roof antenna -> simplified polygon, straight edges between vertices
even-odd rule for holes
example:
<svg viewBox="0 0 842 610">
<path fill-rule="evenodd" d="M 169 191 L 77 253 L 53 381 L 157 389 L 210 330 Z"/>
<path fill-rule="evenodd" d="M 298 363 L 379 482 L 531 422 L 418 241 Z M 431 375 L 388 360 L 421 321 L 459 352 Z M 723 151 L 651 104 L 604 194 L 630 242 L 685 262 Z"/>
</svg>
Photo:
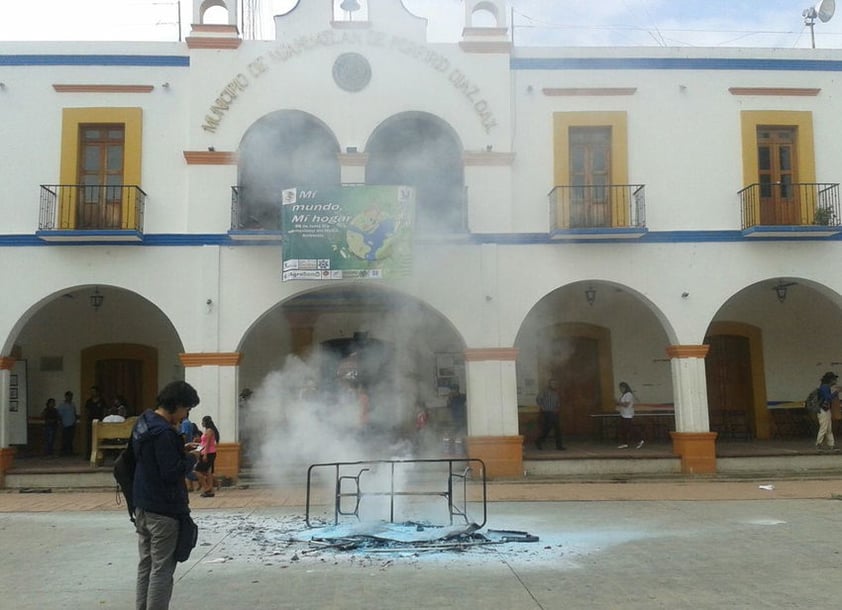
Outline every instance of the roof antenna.
<svg viewBox="0 0 842 610">
<path fill-rule="evenodd" d="M 833 16 L 835 11 L 835 0 L 820 0 L 812 7 L 805 9 L 802 13 L 805 25 L 809 27 L 811 32 L 811 47 L 815 49 L 814 27 L 816 18 L 825 23 L 829 21 Z"/>
</svg>

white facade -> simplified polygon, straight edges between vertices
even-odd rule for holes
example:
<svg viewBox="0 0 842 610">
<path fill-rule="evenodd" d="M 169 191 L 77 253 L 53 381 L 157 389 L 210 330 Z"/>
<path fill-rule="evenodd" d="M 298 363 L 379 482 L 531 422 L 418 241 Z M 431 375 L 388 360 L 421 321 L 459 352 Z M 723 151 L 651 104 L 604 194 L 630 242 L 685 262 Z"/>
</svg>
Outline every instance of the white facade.
<svg viewBox="0 0 842 610">
<path fill-rule="evenodd" d="M 838 199 L 842 122 L 835 100 L 842 94 L 842 56 L 837 51 L 760 49 L 510 49 L 503 10 L 499 27 L 472 28 L 469 2 L 463 42 L 436 46 L 424 41 L 424 21 L 407 13 L 399 1 L 370 1 L 365 22 L 335 20 L 329 2 L 306 2 L 277 20 L 276 42 L 240 41 L 235 26 L 195 26 L 187 43 L 0 43 L 0 107 L 3 111 L 0 253 L 8 282 L 0 307 L 1 447 L 9 447 L 25 413 L 10 410 L 11 367 L 16 360 L 28 361 L 29 418 L 38 416 L 47 398 L 71 389 L 81 401 L 96 373 L 82 351 L 99 345 L 146 346 L 156 352 L 155 386 L 184 375 L 201 392 L 203 409 L 217 421 L 227 444 L 244 440 L 237 411 L 238 392 L 257 387 L 307 341 L 313 345 L 360 331 L 412 352 L 406 404 L 420 396 L 435 406 L 443 402 L 436 389 L 435 357 L 443 353 L 464 354 L 467 364 L 459 382 L 468 397 L 467 436 L 517 438 L 519 407 L 532 405 L 539 386 L 567 365 L 547 340 L 594 338 L 598 369 L 569 398 L 573 433 L 584 433 L 584 416 L 595 408 L 610 410 L 617 381 L 627 380 L 645 403 L 675 403 L 677 433 L 704 433 L 711 428 L 707 393 L 703 358 L 667 355 L 669 346 L 702 346 L 709 335 L 751 338 L 738 386 L 756 436 L 770 435 L 766 402 L 801 401 L 823 372 L 842 363 L 836 340 L 842 332 L 838 201 L 830 225 L 813 225 L 816 203 L 801 189 L 796 221 L 742 223 L 739 191 L 758 182 L 756 134 L 767 126 L 795 132 L 796 184 L 822 183 Z M 341 183 L 365 183 L 369 148 L 379 130 L 407 114 L 439 125 L 458 142 L 466 193 L 466 230 L 418 232 L 413 275 L 393 282 L 280 282 L 282 244 L 272 231 L 240 231 L 232 225 L 231 190 L 248 170 L 237 160 L 247 133 L 259 120 L 289 111 L 305 113 L 334 138 Z M 66 109 L 77 109 L 83 126 L 104 109 L 141 109 L 140 139 L 134 152 L 145 203 L 141 230 L 104 231 L 38 226 L 40 185 L 75 184 L 67 136 L 75 131 Z M 618 220 L 578 230 L 552 220 L 550 190 L 570 186 L 570 136 L 578 128 L 610 126 L 611 184 L 645 185 L 645 224 Z M 335 61 L 349 52 L 365 59 L 342 70 Z M 106 297 L 98 312 L 87 301 L 96 288 Z M 785 301 L 779 302 L 773 287 L 788 283 Z M 353 289 L 345 302 L 336 295 L 337 286 Z M 587 288 L 596 290 L 593 305 L 584 299 Z M 481 2 L 479 8 L 499 9 L 500 2 Z M 44 365 L 61 357 L 59 371 Z M 145 407 L 155 398 L 143 391 Z"/>
</svg>

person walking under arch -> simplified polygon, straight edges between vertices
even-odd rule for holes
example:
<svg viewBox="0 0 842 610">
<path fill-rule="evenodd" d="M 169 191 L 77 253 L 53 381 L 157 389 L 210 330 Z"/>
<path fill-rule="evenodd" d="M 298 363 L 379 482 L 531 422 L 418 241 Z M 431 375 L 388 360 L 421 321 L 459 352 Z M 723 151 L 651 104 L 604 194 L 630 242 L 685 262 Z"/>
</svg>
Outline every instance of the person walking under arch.
<svg viewBox="0 0 842 610">
<path fill-rule="evenodd" d="M 819 387 L 820 409 L 817 415 L 819 426 L 816 442 L 816 449 L 821 450 L 826 449 L 831 451 L 835 449 L 835 440 L 832 427 L 832 420 L 831 411 L 832 401 L 838 398 L 838 389 L 834 389 L 838 377 L 835 373 L 828 371 L 822 376 Z"/>
<path fill-rule="evenodd" d="M 628 383 L 620 381 L 619 386 L 620 396 L 616 403 L 616 408 L 620 416 L 620 424 L 619 431 L 620 439 L 619 449 L 628 448 L 633 441 L 633 436 L 635 433 L 639 434 L 639 428 L 634 425 L 634 408 L 636 400 L 632 390 Z M 635 447 L 638 449 L 642 448 L 645 441 L 640 437 Z"/>
<path fill-rule="evenodd" d="M 539 450 L 543 450 L 543 443 L 552 431 L 555 439 L 555 445 L 557 450 L 565 450 L 562 440 L 562 434 L 560 420 L 560 397 L 558 391 L 556 379 L 550 379 L 546 388 L 536 396 L 536 401 L 540 409 L 540 434 L 536 441 L 536 446 Z"/>
</svg>

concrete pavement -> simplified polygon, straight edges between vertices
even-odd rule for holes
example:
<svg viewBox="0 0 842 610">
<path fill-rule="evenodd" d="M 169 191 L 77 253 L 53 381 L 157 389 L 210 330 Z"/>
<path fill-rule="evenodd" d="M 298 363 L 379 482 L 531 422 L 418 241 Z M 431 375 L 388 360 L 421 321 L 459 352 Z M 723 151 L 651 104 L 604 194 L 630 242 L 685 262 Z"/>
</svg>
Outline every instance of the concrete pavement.
<svg viewBox="0 0 842 610">
<path fill-rule="evenodd" d="M 241 608 L 353 609 L 500 608 L 515 610 L 569 608 L 769 608 L 838 607 L 842 601 L 842 583 L 838 577 L 840 502 L 842 479 L 804 481 L 789 480 L 632 482 L 628 483 L 489 483 L 488 528 L 523 530 L 540 537 L 538 543 L 512 543 L 445 552 L 320 549 L 294 539 L 304 531 L 301 490 L 223 489 L 212 499 L 190 498 L 195 518 L 201 529 L 199 544 L 189 562 L 178 565 L 172 608 L 211 610 Z M 123 507 L 115 505 L 113 492 L 40 494 L 0 493 L 0 586 L 4 608 L 133 608 L 136 550 L 134 533 Z"/>
</svg>

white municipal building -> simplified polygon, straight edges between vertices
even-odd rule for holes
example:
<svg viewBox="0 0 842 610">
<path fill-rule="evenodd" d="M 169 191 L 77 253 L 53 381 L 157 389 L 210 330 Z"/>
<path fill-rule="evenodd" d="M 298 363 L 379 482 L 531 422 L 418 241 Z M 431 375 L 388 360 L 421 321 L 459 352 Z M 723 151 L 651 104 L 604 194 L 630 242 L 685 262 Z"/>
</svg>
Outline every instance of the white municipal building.
<svg viewBox="0 0 842 610">
<path fill-rule="evenodd" d="M 418 403 L 425 402 L 435 423 L 449 421 L 448 392 L 466 394 L 465 452 L 486 461 L 490 477 L 522 476 L 534 442 L 535 395 L 553 378 L 559 381 L 565 442 L 591 438 L 601 415 L 613 414 L 619 381 L 628 381 L 642 403 L 670 414 L 664 437 L 684 472 L 715 473 L 718 437 L 735 424 L 754 440 L 770 439 L 780 432 L 774 411 L 802 400 L 826 370 L 842 370 L 842 225 L 838 186 L 842 175 L 842 53 L 836 49 L 514 48 L 504 1 L 466 0 L 461 40 L 448 45 L 426 42 L 426 21 L 408 12 L 399 0 L 371 0 L 348 12 L 333 0 L 304 0 L 276 21 L 275 41 L 243 40 L 234 0 L 193 0 L 193 24 L 184 43 L 0 43 L 0 106 L 4 147 L 0 153 L 0 256 L 6 280 L 0 305 L 0 456 L 3 470 L 36 445 L 44 402 L 72 390 L 82 415 L 76 446 L 81 455 L 91 427 L 82 406 L 93 384 L 109 399 L 123 393 L 133 413 L 153 405 L 157 391 L 174 378 L 193 383 L 223 436 L 216 468 L 235 477 L 244 464 L 249 440 L 242 413 L 271 372 L 326 351 L 352 363 L 374 345 L 380 359 L 370 374 L 372 418 L 388 413 L 393 430 L 412 430 Z M 410 270 L 394 277 L 295 274 L 283 282 L 286 239 L 279 214 L 284 189 L 351 191 L 382 185 L 412 186 L 415 198 Z M 342 369 L 321 364 L 311 382 L 333 382 Z M 214 6 L 227 9 L 228 24 L 205 23 L 205 13 Z M 349 228 L 343 259 L 357 256 Z M 387 379 L 386 397 L 374 388 Z"/>
</svg>

